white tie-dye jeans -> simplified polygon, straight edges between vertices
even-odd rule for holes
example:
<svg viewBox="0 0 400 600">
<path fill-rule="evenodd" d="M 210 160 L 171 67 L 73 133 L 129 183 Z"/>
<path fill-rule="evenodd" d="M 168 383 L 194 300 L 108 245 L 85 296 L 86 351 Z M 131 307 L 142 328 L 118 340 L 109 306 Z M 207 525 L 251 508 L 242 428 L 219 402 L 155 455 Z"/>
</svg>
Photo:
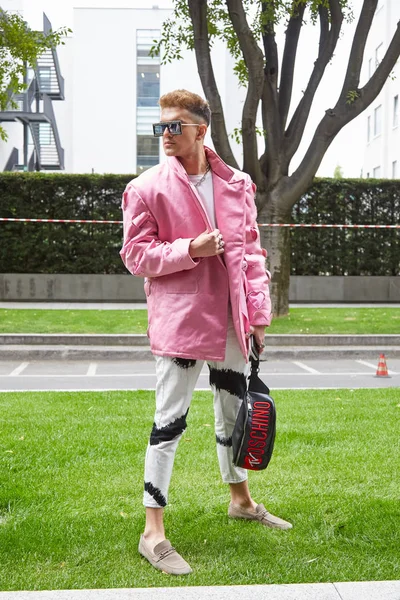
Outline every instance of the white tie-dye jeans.
<svg viewBox="0 0 400 600">
<path fill-rule="evenodd" d="M 145 467 L 145 487 L 143 503 L 146 507 L 160 508 L 166 506 L 168 501 L 168 492 L 177 446 L 186 428 L 186 420 L 195 386 L 205 361 L 156 356 L 156 371 L 157 377 L 155 418 L 146 454 Z M 214 406 L 217 452 L 222 479 L 226 483 L 238 483 L 247 480 L 247 470 L 234 466 L 232 459 L 232 433 L 245 389 L 249 366 L 241 353 L 231 317 L 229 315 L 225 362 L 208 362 L 210 373 L 210 384 L 214 392 Z"/>
</svg>

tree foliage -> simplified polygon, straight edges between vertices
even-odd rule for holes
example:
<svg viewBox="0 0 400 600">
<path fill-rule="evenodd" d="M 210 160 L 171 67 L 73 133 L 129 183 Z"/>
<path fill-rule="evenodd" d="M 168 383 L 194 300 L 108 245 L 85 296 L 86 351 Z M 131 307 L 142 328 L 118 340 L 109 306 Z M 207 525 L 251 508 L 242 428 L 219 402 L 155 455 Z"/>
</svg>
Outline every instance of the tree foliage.
<svg viewBox="0 0 400 600">
<path fill-rule="evenodd" d="M 29 67 L 35 68 L 38 57 L 48 49 L 64 43 L 62 39 L 71 29 L 61 28 L 56 31 L 50 31 L 47 35 L 42 32 L 31 30 L 20 15 L 7 12 L 0 9 L 0 110 L 4 111 L 12 100 L 12 96 L 21 93 L 25 88 L 24 77 Z M 0 136 L 4 141 L 7 135 L 0 126 Z"/>
</svg>

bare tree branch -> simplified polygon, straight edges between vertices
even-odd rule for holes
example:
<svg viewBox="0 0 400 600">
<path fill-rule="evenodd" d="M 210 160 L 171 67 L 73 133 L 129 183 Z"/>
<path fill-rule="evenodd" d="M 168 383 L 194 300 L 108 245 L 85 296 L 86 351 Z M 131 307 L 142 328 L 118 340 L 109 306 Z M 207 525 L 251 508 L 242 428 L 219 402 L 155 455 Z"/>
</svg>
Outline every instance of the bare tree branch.
<svg viewBox="0 0 400 600">
<path fill-rule="evenodd" d="M 265 152 L 260 162 L 264 167 L 263 170 L 266 174 L 268 179 L 268 187 L 274 186 L 280 175 L 280 169 L 282 142 L 282 132 L 280 127 L 279 104 L 277 84 L 278 84 L 278 71 L 279 67 L 278 52 L 275 36 L 274 20 L 270 16 L 268 21 L 262 25 L 262 36 L 265 56 L 264 79 L 264 83 L 262 97 L 262 111 L 263 127 L 265 131 Z M 262 5 L 262 17 L 266 12 L 267 6 L 264 2 Z M 273 2 L 269 9 L 274 9 Z"/>
<path fill-rule="evenodd" d="M 319 124 L 309 147 L 300 165 L 289 179 L 291 189 L 290 194 L 296 198 L 296 194 L 300 195 L 307 189 L 316 173 L 324 155 L 333 140 L 342 128 L 365 110 L 379 94 L 393 69 L 400 55 L 400 20 L 394 35 L 386 53 L 374 74 L 364 87 L 358 91 L 358 96 L 353 102 L 343 102 L 341 96 L 334 109 L 328 110 Z"/>
<path fill-rule="evenodd" d="M 258 186 L 264 179 L 259 164 L 256 131 L 256 123 L 257 111 L 263 89 L 263 54 L 257 43 L 247 22 L 245 11 L 241 0 L 226 0 L 227 7 L 231 21 L 238 39 L 243 56 L 248 72 L 249 80 L 247 94 L 243 109 L 242 122 L 243 155 L 244 157 L 243 170 L 250 174 Z"/>
<path fill-rule="evenodd" d="M 373 75 L 365 85 L 365 86 L 358 91 L 359 96 L 354 103 L 354 117 L 352 113 L 350 120 L 365 110 L 379 94 L 393 69 L 400 55 L 400 20 L 397 24 L 397 28 L 389 46 L 382 60 Z M 352 107 L 353 103 L 349 105 Z"/>
<path fill-rule="evenodd" d="M 285 129 L 292 95 L 294 72 L 295 62 L 300 34 L 306 5 L 302 4 L 296 9 L 294 1 L 292 7 L 292 11 L 297 10 L 297 12 L 290 18 L 286 32 L 286 38 L 283 55 L 279 89 L 279 105 L 280 123 L 282 134 Z"/>
<path fill-rule="evenodd" d="M 297 150 L 303 135 L 315 94 L 323 76 L 326 67 L 333 55 L 339 36 L 343 19 L 343 15 L 339 0 L 329 0 L 331 22 L 329 33 L 324 42 L 321 35 L 322 48 L 320 45 L 318 57 L 316 61 L 308 84 L 302 99 L 299 103 L 290 123 L 285 136 L 286 140 L 285 157 L 286 167 Z M 320 11 L 320 21 L 322 28 L 326 28 L 324 13 Z"/>
<path fill-rule="evenodd" d="M 377 6 L 378 0 L 364 0 L 362 9 L 354 36 L 347 69 L 340 98 L 340 101 L 345 102 L 349 91 L 353 91 L 357 90 L 359 83 L 362 64 L 364 56 L 365 46 Z"/>
<path fill-rule="evenodd" d="M 275 39 L 275 30 L 273 21 L 269 21 L 263 25 L 263 32 L 262 36 L 266 63 L 265 66 L 265 73 L 271 82 L 277 85 L 279 64 L 278 63 L 278 54 L 277 45 Z M 262 14 L 266 13 L 267 9 L 267 5 L 262 2 Z"/>
<path fill-rule="evenodd" d="M 223 108 L 216 81 L 211 60 L 208 34 L 207 17 L 207 0 L 188 0 L 189 12 L 193 26 L 195 45 L 195 52 L 199 76 L 207 99 L 209 102 L 212 114 L 211 121 L 211 134 L 214 145 L 217 152 L 223 159 L 228 164 L 235 168 L 239 168 L 230 145 L 226 128 Z"/>
</svg>

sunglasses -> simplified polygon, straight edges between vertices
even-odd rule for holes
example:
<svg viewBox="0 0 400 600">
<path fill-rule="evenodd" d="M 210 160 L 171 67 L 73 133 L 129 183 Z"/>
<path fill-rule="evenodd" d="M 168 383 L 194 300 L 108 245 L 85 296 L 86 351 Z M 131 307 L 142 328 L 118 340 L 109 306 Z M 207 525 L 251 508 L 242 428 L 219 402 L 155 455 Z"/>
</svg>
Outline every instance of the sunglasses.
<svg viewBox="0 0 400 600">
<path fill-rule="evenodd" d="M 153 124 L 153 133 L 155 137 L 161 137 L 164 133 L 167 128 L 170 135 L 182 135 L 182 127 L 187 126 L 197 126 L 198 128 L 199 124 L 189 123 L 183 123 L 179 120 L 172 120 L 174 121 L 161 122 Z"/>
</svg>

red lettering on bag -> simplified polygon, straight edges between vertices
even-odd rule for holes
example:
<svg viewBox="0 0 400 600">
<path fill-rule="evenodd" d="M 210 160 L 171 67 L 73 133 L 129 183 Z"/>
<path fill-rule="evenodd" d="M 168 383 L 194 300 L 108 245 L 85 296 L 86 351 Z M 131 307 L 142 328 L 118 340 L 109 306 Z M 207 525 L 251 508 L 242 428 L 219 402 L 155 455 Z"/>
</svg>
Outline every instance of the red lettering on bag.
<svg viewBox="0 0 400 600">
<path fill-rule="evenodd" d="M 248 442 L 249 449 L 250 448 L 263 448 L 266 446 L 266 442 L 264 441 L 259 441 L 252 439 Z"/>
<path fill-rule="evenodd" d="M 270 415 L 270 411 L 266 410 L 254 410 L 253 413 L 253 419 L 264 420 L 268 420 Z"/>
<path fill-rule="evenodd" d="M 251 424 L 252 431 L 253 430 L 266 430 L 267 428 L 267 424 L 263 423 L 254 423 L 254 420 Z"/>
<path fill-rule="evenodd" d="M 245 457 L 245 468 L 255 470 L 260 463 L 261 463 L 261 460 L 250 453 Z"/>
<path fill-rule="evenodd" d="M 271 406 L 271 403 L 266 401 L 255 401 L 253 407 L 255 409 L 260 409 L 269 410 Z"/>
<path fill-rule="evenodd" d="M 250 433 L 250 437 L 257 440 L 264 440 L 267 438 L 267 434 L 265 432 L 261 431 L 251 431 Z"/>
</svg>

